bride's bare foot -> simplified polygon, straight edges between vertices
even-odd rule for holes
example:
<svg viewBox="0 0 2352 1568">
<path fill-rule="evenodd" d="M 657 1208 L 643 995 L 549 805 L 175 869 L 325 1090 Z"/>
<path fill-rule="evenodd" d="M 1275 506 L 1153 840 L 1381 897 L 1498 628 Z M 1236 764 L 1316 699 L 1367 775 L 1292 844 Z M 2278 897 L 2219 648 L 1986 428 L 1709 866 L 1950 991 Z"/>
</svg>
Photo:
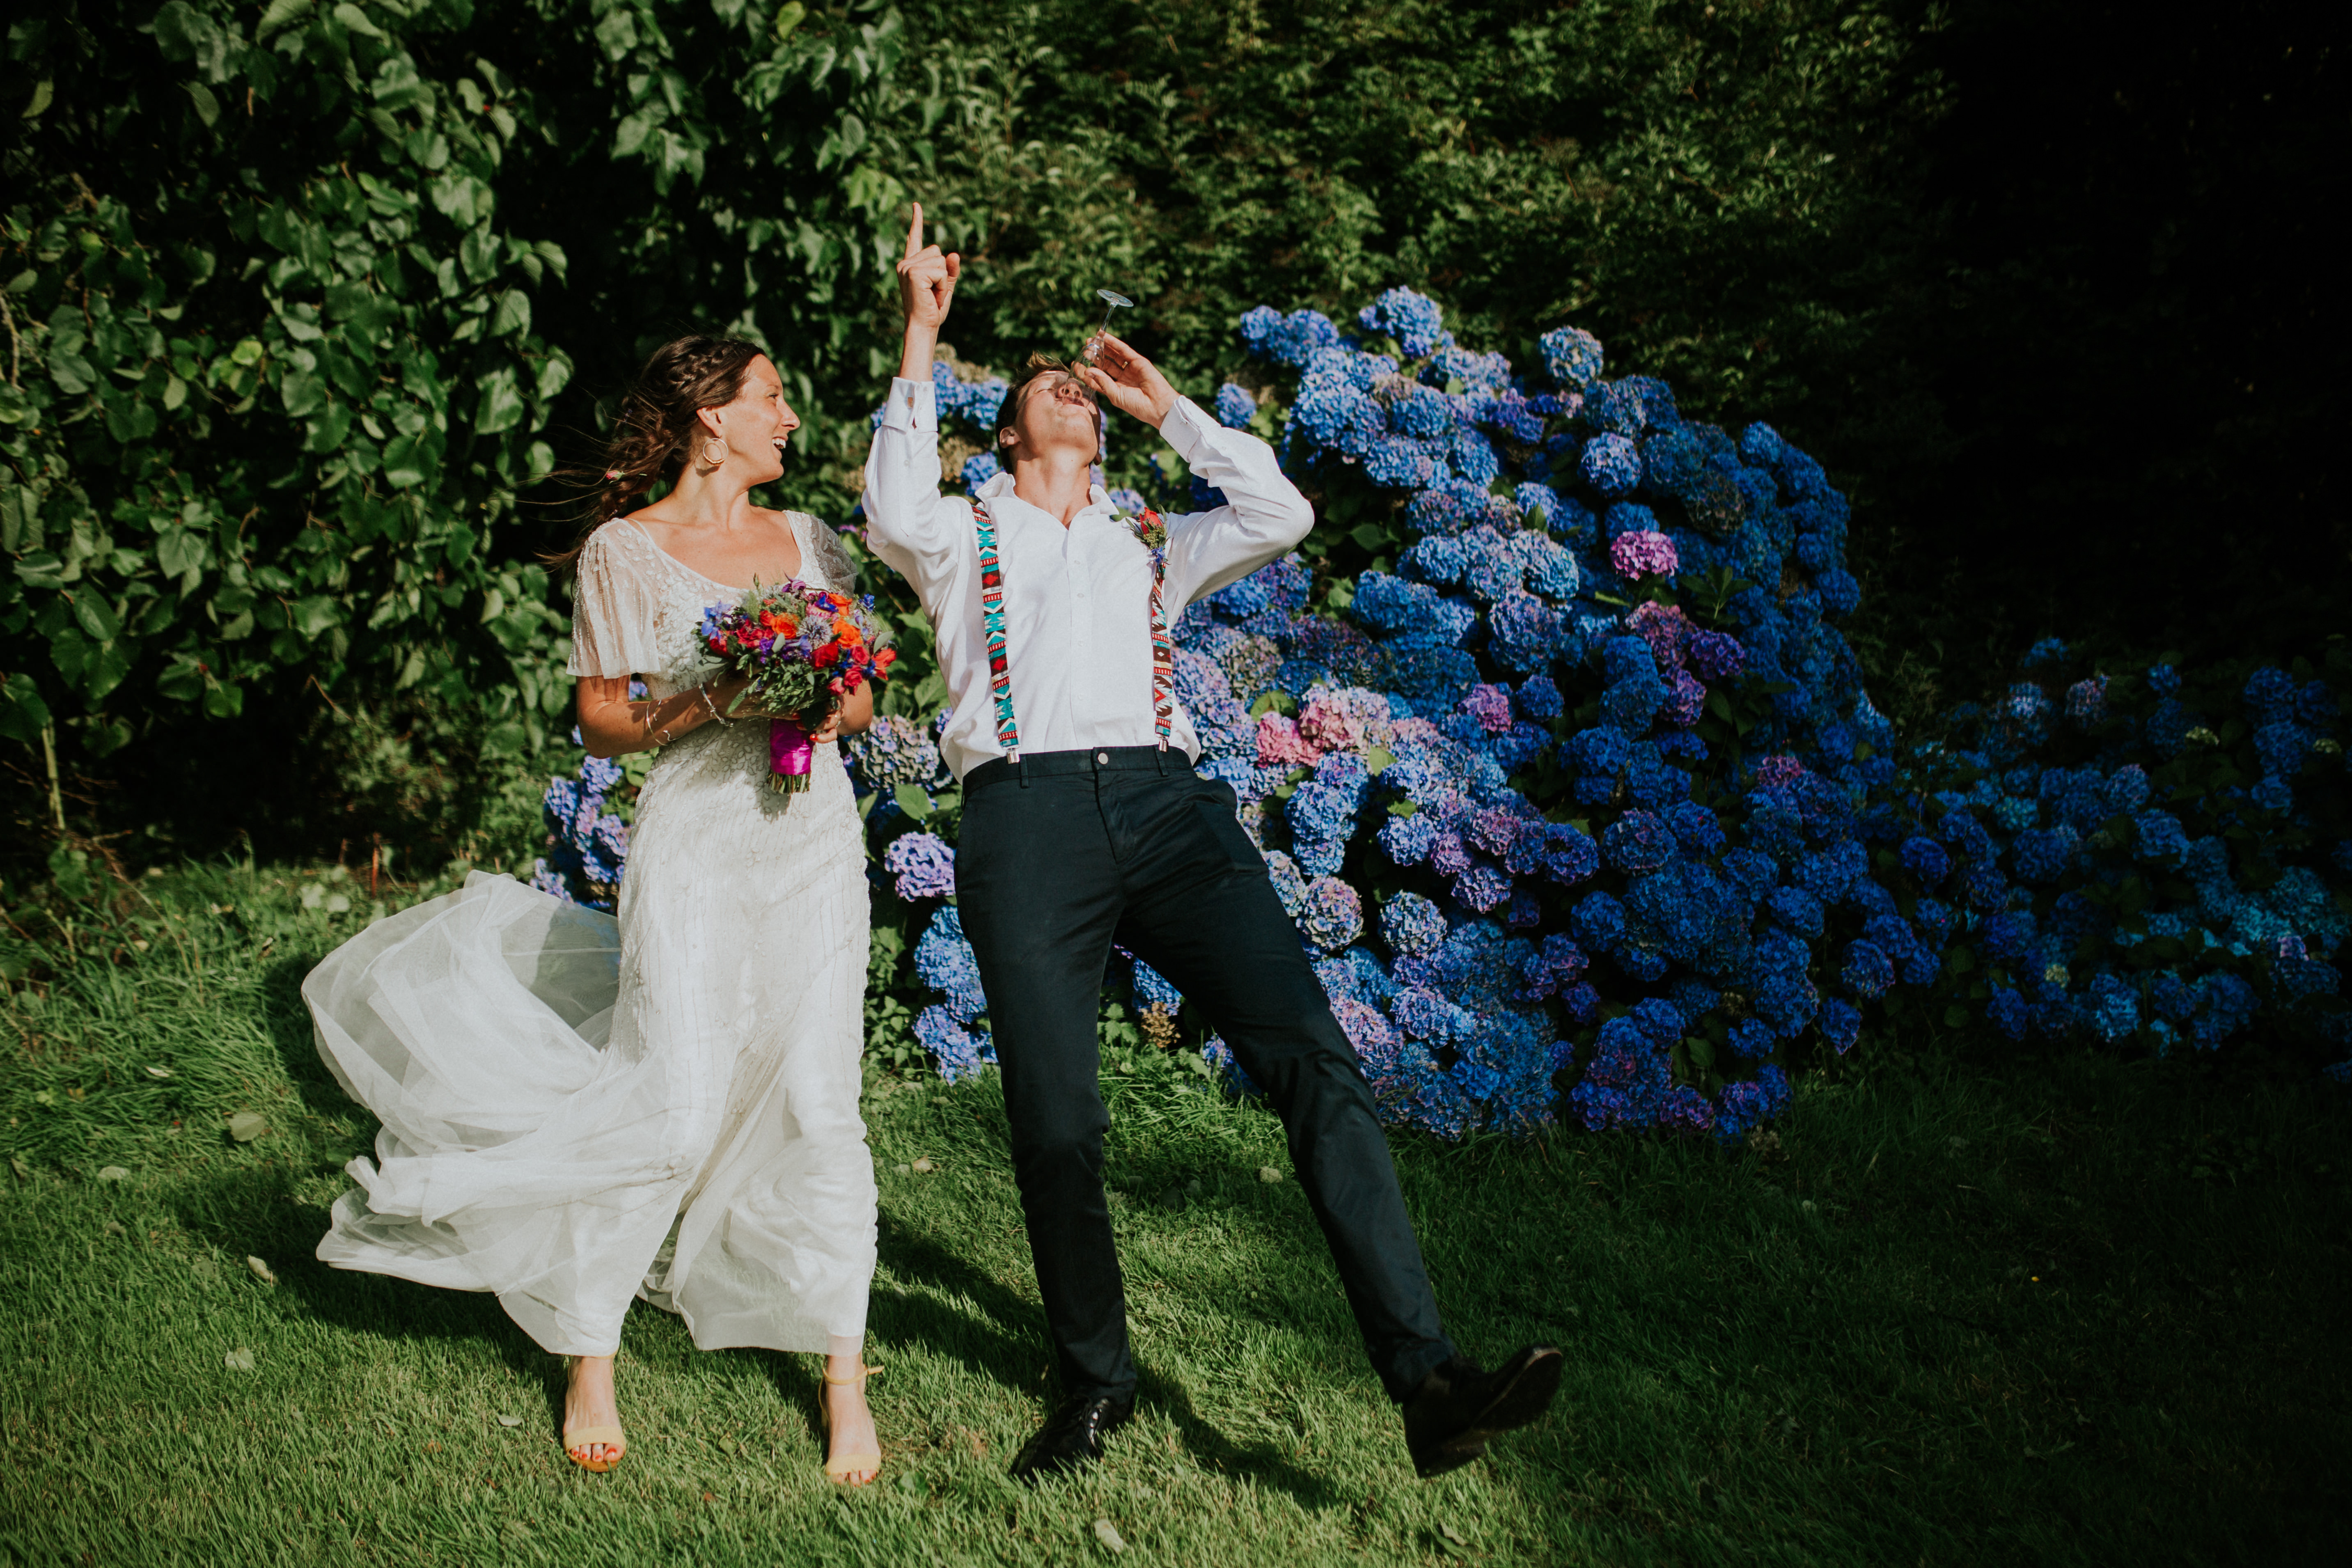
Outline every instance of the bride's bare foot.
<svg viewBox="0 0 2352 1568">
<path fill-rule="evenodd" d="M 572 1433 L 591 1427 L 621 1426 L 614 1384 L 614 1357 L 572 1357 L 570 1367 L 563 1425 L 569 1454 L 583 1464 L 606 1465 L 620 1458 L 625 1451 L 625 1443 L 596 1442 L 574 1446 L 568 1441 Z"/>
<path fill-rule="evenodd" d="M 823 1390 L 828 1437 L 827 1475 L 849 1486 L 865 1486 L 875 1480 L 879 1469 L 878 1436 L 859 1374 L 861 1358 L 857 1356 L 828 1356 Z"/>
</svg>

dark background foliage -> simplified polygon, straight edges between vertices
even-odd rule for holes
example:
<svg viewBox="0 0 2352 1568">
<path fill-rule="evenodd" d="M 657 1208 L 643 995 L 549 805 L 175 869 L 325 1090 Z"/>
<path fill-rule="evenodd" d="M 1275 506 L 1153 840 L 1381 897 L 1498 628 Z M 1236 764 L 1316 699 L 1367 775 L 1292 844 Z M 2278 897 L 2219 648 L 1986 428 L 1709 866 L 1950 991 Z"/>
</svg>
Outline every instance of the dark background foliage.
<svg viewBox="0 0 2352 1568">
<path fill-rule="evenodd" d="M 2329 435 L 2346 327 L 2320 227 L 2343 200 L 2339 13 L 2283 3 L 2210 10 L 1767 0 L 1712 5 L 1038 0 L 991 8 L 718 0 L 75 0 L 9 26 L 1 135 L 11 362 L 0 408 L 9 576 L 0 582 L 0 711 L 24 821 L 49 816 L 45 728 L 70 816 L 194 847 L 247 830 L 288 854 L 390 833 L 415 853 L 457 848 L 498 815 L 499 784 L 562 726 L 559 595 L 530 564 L 572 526 L 539 473 L 593 443 L 599 411 L 652 342 L 698 326 L 756 335 L 783 364 L 809 430 L 777 498 L 845 518 L 871 406 L 894 359 L 887 267 L 912 195 L 973 262 L 950 336 L 966 359 L 997 364 L 1082 338 L 1105 283 L 1142 300 L 1131 333 L 1195 392 L 1241 363 L 1232 321 L 1253 303 L 1343 309 L 1395 282 L 1437 296 L 1465 342 L 1526 357 L 1539 331 L 1572 320 L 1609 344 L 1612 371 L 1664 375 L 1697 417 L 1770 420 L 1824 459 L 1857 501 L 1852 554 L 1868 590 L 1856 634 L 1882 707 L 1913 724 L 1995 682 L 2031 638 L 2055 631 L 2107 653 L 2315 654 L 2338 624 L 2347 542 Z"/>
</svg>

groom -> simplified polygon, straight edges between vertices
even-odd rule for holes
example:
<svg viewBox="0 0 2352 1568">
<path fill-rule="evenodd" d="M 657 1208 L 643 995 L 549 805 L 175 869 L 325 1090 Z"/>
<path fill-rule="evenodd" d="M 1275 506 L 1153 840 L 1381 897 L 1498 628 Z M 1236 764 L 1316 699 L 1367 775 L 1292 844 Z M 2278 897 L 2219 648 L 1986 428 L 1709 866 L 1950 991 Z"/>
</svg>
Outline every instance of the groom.
<svg viewBox="0 0 2352 1568">
<path fill-rule="evenodd" d="M 1492 1436 L 1540 1416 L 1557 1389 L 1561 1352 L 1534 1345 L 1490 1374 L 1458 1354 L 1444 1332 L 1369 1089 L 1224 785 L 1194 774 L 1195 732 L 1171 692 L 1168 629 L 1187 605 L 1280 557 L 1311 531 L 1313 512 L 1263 440 L 1218 426 L 1118 338 L 1101 338 L 1096 364 L 1071 368 L 1034 354 L 1003 402 L 995 440 L 1003 469 L 969 500 L 942 496 L 931 361 L 960 271 L 960 257 L 924 244 L 918 205 L 898 269 L 906 321 L 902 362 L 866 466 L 864 504 L 876 552 L 916 587 L 932 624 L 953 707 L 941 743 L 965 796 L 956 868 L 961 913 L 988 997 L 1019 1185 L 1064 1400 L 1013 1464 L 1024 1481 L 1092 1463 L 1132 1412 L 1137 1373 L 1129 1352 L 1121 1277 L 1101 1177 L 1107 1114 L 1097 1087 L 1097 996 L 1114 941 L 1170 979 L 1203 1013 L 1283 1119 L 1295 1170 L 1326 1237 L 1373 1365 L 1402 1414 L 1418 1472 L 1433 1477 L 1479 1457 Z M 1164 541 L 1119 515 L 1089 477 L 1097 451 L 1097 399 L 1154 428 L 1228 504 L 1166 521 Z"/>
</svg>

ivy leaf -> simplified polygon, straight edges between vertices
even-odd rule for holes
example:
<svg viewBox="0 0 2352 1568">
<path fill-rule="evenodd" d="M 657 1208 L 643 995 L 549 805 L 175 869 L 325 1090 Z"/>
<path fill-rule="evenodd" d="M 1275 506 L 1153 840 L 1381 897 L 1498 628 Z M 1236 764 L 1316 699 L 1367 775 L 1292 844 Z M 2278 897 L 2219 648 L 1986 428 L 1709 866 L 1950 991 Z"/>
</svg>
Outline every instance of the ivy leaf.
<svg viewBox="0 0 2352 1568">
<path fill-rule="evenodd" d="M 423 482 L 426 471 L 424 439 L 421 432 L 416 435 L 402 435 L 386 443 L 383 452 L 384 476 L 387 482 L 396 489 L 412 487 Z"/>
<path fill-rule="evenodd" d="M 299 600 L 292 607 L 293 628 L 306 639 L 316 639 L 343 618 L 341 607 L 334 599 L 320 595 Z"/>
<path fill-rule="evenodd" d="M 492 200 L 489 188 L 481 182 L 461 173 L 453 173 L 433 182 L 427 190 L 434 207 L 461 227 L 470 229 L 489 217 Z"/>
<path fill-rule="evenodd" d="M 326 384 L 323 377 L 310 372 L 292 371 L 286 374 L 280 384 L 280 395 L 287 413 L 295 418 L 302 418 L 317 413 L 326 404 Z"/>
<path fill-rule="evenodd" d="M 523 399 L 512 367 L 505 367 L 483 378 L 475 428 L 481 434 L 498 434 L 511 428 L 520 422 L 524 410 Z"/>
<path fill-rule="evenodd" d="M 350 3 L 337 4 L 331 15 L 348 31 L 366 37 L 381 39 L 385 36 L 358 5 Z"/>
<path fill-rule="evenodd" d="M 48 359 L 50 377 L 60 391 L 70 396 L 79 396 L 89 392 L 98 380 L 97 373 L 86 358 L 67 344 L 67 340 L 61 336 L 54 342 Z M 78 348 L 79 339 L 72 341 Z"/>
<path fill-rule="evenodd" d="M 255 39 L 258 42 L 312 12 L 315 7 L 315 0 L 271 0 L 257 29 Z"/>
<path fill-rule="evenodd" d="M 67 596 L 74 618 L 93 640 L 102 643 L 110 641 L 121 634 L 121 625 L 103 598 L 94 593 L 79 592 Z"/>
<path fill-rule="evenodd" d="M 617 6 L 605 15 L 594 29 L 594 37 L 611 60 L 619 61 L 636 45 L 637 37 L 634 17 L 628 8 Z"/>
<path fill-rule="evenodd" d="M 497 236 L 485 226 L 467 233 L 460 242 L 458 257 L 460 266 L 468 280 L 478 284 L 486 282 L 495 276 L 502 248 Z"/>
<path fill-rule="evenodd" d="M 37 739 L 42 727 L 51 721 L 50 711 L 31 677 L 20 671 L 9 676 L 0 689 L 0 735 L 28 743 Z"/>
<path fill-rule="evenodd" d="M 65 564 L 53 551 L 43 550 L 33 552 L 15 563 L 16 576 L 28 588 L 63 589 L 68 580 Z"/>
<path fill-rule="evenodd" d="M 501 337 L 529 331 L 531 320 L 531 308 L 529 297 L 522 290 L 510 289 L 500 298 L 491 327 L 491 337 Z"/>
<path fill-rule="evenodd" d="M 160 417 L 152 406 L 135 395 L 107 402 L 105 419 L 109 432 L 118 441 L 130 446 L 154 435 Z"/>
</svg>

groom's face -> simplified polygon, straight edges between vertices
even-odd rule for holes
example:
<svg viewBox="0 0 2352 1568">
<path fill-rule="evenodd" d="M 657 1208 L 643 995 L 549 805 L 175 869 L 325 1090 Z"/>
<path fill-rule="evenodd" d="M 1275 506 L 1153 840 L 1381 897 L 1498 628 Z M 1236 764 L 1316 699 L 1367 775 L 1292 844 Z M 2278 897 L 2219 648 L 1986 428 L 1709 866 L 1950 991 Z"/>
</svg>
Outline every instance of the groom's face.
<svg viewBox="0 0 2352 1568">
<path fill-rule="evenodd" d="M 1091 458 L 1097 446 L 1098 413 L 1095 395 L 1075 374 L 1063 371 L 1045 371 L 1019 389 L 1020 404 L 999 458 L 1004 461 L 1039 458 L 1051 451 L 1081 449 Z"/>
</svg>

